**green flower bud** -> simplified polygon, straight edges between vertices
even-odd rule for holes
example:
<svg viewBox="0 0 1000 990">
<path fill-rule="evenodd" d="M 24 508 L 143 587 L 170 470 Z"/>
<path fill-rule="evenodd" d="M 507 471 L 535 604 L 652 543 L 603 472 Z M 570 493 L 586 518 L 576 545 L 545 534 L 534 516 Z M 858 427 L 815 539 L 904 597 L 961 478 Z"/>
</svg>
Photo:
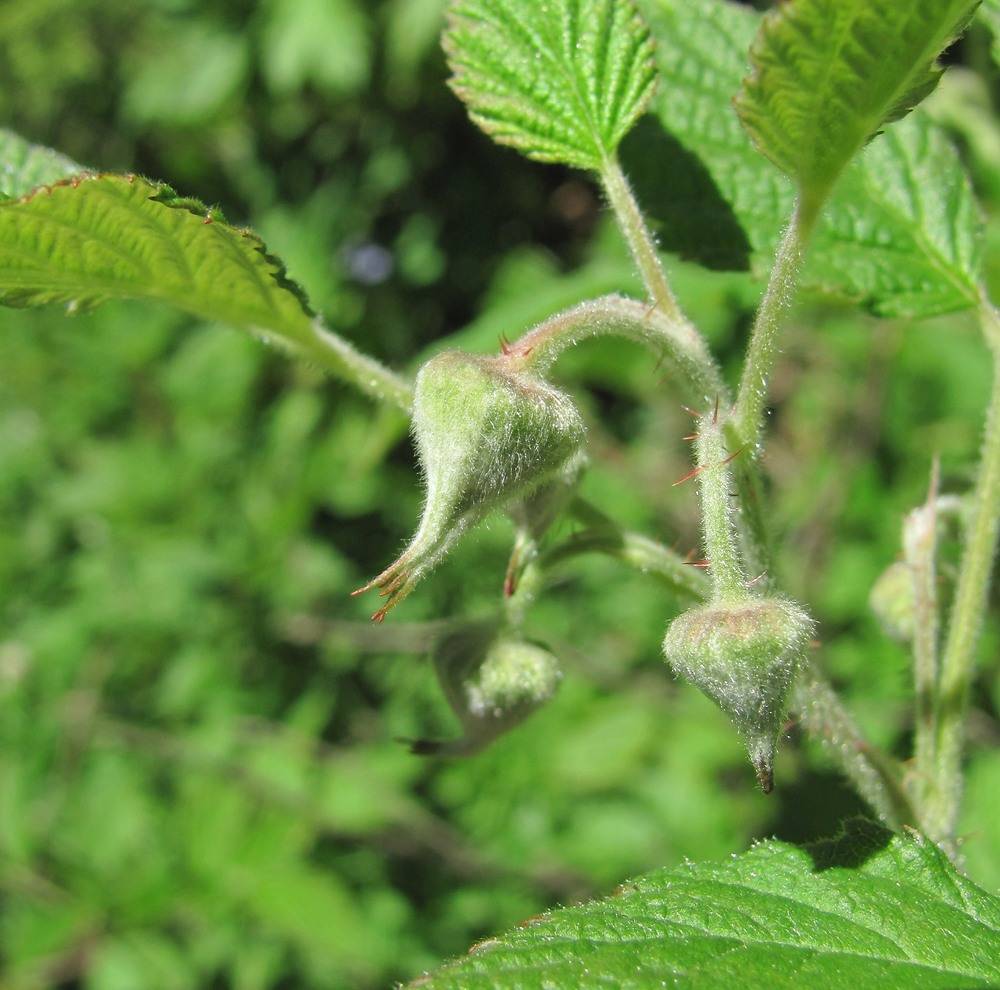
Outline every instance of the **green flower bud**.
<svg viewBox="0 0 1000 990">
<path fill-rule="evenodd" d="M 377 586 L 387 602 L 372 618 L 380 621 L 476 522 L 492 511 L 530 494 L 539 486 L 564 472 L 578 455 L 585 436 L 584 425 L 571 399 L 507 355 L 493 358 L 448 351 L 425 363 L 415 382 L 413 431 L 426 485 L 426 498 L 422 518 L 412 541 L 396 561 L 355 595 Z"/>
<path fill-rule="evenodd" d="M 710 604 L 690 609 L 676 618 L 669 627 L 662 648 L 673 670 L 699 688 L 729 716 L 743 737 L 763 791 L 768 792 L 773 788 L 773 761 L 777 740 L 785 717 L 788 694 L 813 630 L 813 620 L 797 605 L 781 598 L 748 598 L 740 602 Z"/>
<path fill-rule="evenodd" d="M 914 635 L 916 614 L 913 573 L 909 565 L 901 561 L 897 561 L 889 566 L 876 580 L 869 595 L 869 605 L 884 632 L 890 637 L 902 643 L 912 642 Z"/>
<path fill-rule="evenodd" d="M 447 741 L 425 740 L 410 741 L 413 752 L 424 754 L 471 755 L 519 723 L 554 695 L 562 676 L 555 657 L 545 649 L 512 637 L 492 621 L 465 624 L 449 632 L 438 641 L 433 652 L 435 670 L 450 705 L 462 725 L 463 737 Z"/>
</svg>

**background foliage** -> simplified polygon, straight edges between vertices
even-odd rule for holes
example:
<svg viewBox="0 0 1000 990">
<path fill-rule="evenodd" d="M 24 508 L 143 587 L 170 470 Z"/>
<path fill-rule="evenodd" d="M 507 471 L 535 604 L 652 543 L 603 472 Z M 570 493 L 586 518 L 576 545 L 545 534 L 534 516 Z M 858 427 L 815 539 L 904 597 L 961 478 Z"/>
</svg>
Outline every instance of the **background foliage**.
<svg viewBox="0 0 1000 990">
<path fill-rule="evenodd" d="M 0 313 L 0 983 L 9 988 L 378 987 L 408 977 L 547 906 L 606 892 L 628 874 L 733 853 L 765 834 L 796 842 L 829 834 L 858 803 L 791 727 L 770 798 L 757 792 L 738 739 L 710 703 L 670 679 L 658 647 L 674 604 L 655 586 L 605 560 L 578 561 L 532 615 L 568 672 L 556 701 L 474 760 L 455 764 L 413 758 L 394 739 L 455 732 L 423 652 L 443 616 L 482 613 L 500 589 L 509 534 L 500 518 L 465 542 L 381 628 L 368 625 L 369 603 L 347 597 L 397 551 L 419 514 L 420 490 L 402 420 L 258 343 L 150 306 L 115 304 L 69 320 L 58 311 Z M 445 339 L 482 351 L 572 301 L 639 284 L 588 180 L 490 145 L 444 86 L 440 0 L 263 0 L 259 3 L 43 0 L 0 6 L 0 94 L 4 125 L 95 167 L 148 174 L 221 207 L 234 223 L 252 223 L 338 330 L 395 367 L 410 368 Z M 955 316 L 919 324 L 869 318 L 826 298 L 811 297 L 793 322 L 773 398 L 769 460 L 787 585 L 820 618 L 821 659 L 872 738 L 902 751 L 909 689 L 906 651 L 883 638 L 866 608 L 871 583 L 899 552 L 899 518 L 924 498 L 932 457 L 940 454 L 946 490 L 963 492 L 977 448 L 988 375 L 976 328 Z M 687 470 L 686 415 L 645 353 L 597 342 L 563 358 L 557 369 L 587 415 L 593 463 L 584 491 L 627 524 L 684 548 L 698 541 L 693 491 L 669 486 Z M 1000 887 L 999 633 L 993 608 L 972 725 L 965 853 L 970 876 L 991 889 Z M 932 109 L 955 124 L 986 205 L 988 242 L 995 244 L 1000 165 L 987 34 L 973 30 Z M 748 271 L 713 272 L 672 263 L 681 302 L 735 368 L 761 285 Z"/>
</svg>

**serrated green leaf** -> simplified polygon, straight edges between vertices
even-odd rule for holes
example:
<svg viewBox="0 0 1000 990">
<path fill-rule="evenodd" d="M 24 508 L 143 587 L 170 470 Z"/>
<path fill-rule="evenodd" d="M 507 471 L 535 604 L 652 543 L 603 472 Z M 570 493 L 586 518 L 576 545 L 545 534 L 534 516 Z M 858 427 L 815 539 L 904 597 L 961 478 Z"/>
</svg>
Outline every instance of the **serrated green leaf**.
<svg viewBox="0 0 1000 990">
<path fill-rule="evenodd" d="M 818 220 L 801 285 L 847 296 L 875 313 L 922 318 L 974 306 L 978 279 L 978 219 L 972 190 L 955 151 L 942 134 L 919 113 L 874 140 L 847 172 Z M 751 246 L 753 268 L 765 272 L 772 262 L 783 227 L 794 205 L 793 185 L 756 152 L 734 113 L 730 98 L 739 85 L 746 51 L 761 19 L 749 9 L 721 0 L 641 0 L 643 12 L 653 31 L 663 86 L 653 105 L 654 114 L 687 151 L 699 155 L 723 199 L 728 201 Z M 686 206 L 692 216 L 708 211 L 702 226 L 712 230 L 711 217 L 718 214 L 718 196 Z"/>
<path fill-rule="evenodd" d="M 899 990 L 979 988 L 1000 984 L 1000 900 L 959 875 L 936 846 L 919 839 L 894 837 L 877 826 L 861 822 L 840 840 L 805 849 L 778 842 L 763 843 L 745 856 L 720 864 L 697 864 L 656 872 L 620 888 L 616 896 L 583 906 L 550 912 L 499 938 L 480 943 L 468 955 L 415 984 L 429 990 L 531 990 L 546 987 L 596 988 L 669 986 L 683 990 L 713 990 L 733 986 L 745 990 L 841 990 L 846 986 Z"/>
<path fill-rule="evenodd" d="M 72 313 L 118 297 L 153 300 L 204 319 L 233 325 L 294 349 L 373 396 L 408 409 L 411 399 L 409 387 L 377 363 L 356 352 L 346 341 L 325 330 L 308 308 L 301 289 L 287 277 L 284 267 L 252 232 L 231 227 L 219 214 L 194 200 L 179 197 L 167 186 L 128 176 L 83 173 L 18 199 L 0 203 L 0 302 L 12 306 L 63 304 Z"/>
<path fill-rule="evenodd" d="M 51 149 L 32 144 L 16 134 L 0 128 L 0 201 L 26 195 L 38 186 L 52 184 L 84 171 L 83 167 Z"/>
<path fill-rule="evenodd" d="M 466 105 L 473 120 L 499 143 L 512 145 L 536 160 L 558 162 L 597 171 L 615 152 L 619 142 L 648 104 L 656 84 L 650 34 L 629 0 L 550 0 L 542 5 L 532 0 L 456 0 L 451 7 L 443 42 L 453 74 L 451 86 Z"/>
<path fill-rule="evenodd" d="M 818 229 L 813 249 L 806 262 L 805 283 L 826 288 L 866 302 L 871 311 L 884 316 L 929 316 L 977 305 L 978 297 L 980 216 L 966 175 L 954 147 L 921 111 L 894 126 L 866 148 L 860 160 L 849 167 Z"/>
<path fill-rule="evenodd" d="M 17 201 L 0 204 L 0 302 L 17 306 L 65 304 L 72 310 L 89 308 L 113 298 L 150 298 L 208 319 L 272 330 L 292 339 L 308 336 L 310 317 L 300 291 L 287 279 L 279 263 L 267 255 L 259 239 L 224 222 L 217 214 L 193 200 L 179 198 L 169 187 L 131 176 L 85 174 L 39 190 Z"/>
<path fill-rule="evenodd" d="M 805 212 L 812 217 L 848 163 L 880 127 L 905 115 L 935 87 L 940 71 L 934 61 L 966 26 L 980 0 L 798 0 L 780 5 L 766 17 L 751 50 L 752 75 L 745 82 L 736 99 L 739 117 L 762 153 L 796 180 Z"/>
</svg>

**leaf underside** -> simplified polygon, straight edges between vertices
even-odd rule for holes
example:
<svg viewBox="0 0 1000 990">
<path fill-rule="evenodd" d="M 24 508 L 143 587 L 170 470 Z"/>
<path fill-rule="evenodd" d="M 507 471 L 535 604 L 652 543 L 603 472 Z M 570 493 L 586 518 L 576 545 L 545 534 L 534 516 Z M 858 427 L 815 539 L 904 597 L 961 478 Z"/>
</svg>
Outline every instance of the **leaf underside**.
<svg viewBox="0 0 1000 990">
<path fill-rule="evenodd" d="M 838 990 L 851 986 L 889 990 L 955 990 L 1000 985 L 1000 900 L 959 875 L 936 846 L 917 838 L 899 838 L 870 823 L 858 822 L 839 840 L 805 849 L 774 841 L 761 844 L 745 856 L 720 864 L 691 864 L 679 869 L 658 871 L 625 885 L 610 899 L 540 915 L 499 938 L 474 945 L 469 955 L 414 983 L 426 990 L 507 990 L 550 987 L 641 989 L 664 985 L 686 990 L 716 990 L 721 987 Z"/>
<path fill-rule="evenodd" d="M 798 0 L 778 6 L 765 17 L 750 52 L 752 71 L 736 98 L 739 117 L 761 152 L 796 181 L 802 201 L 811 210 L 819 206 L 856 152 L 884 125 L 901 118 L 930 93 L 941 73 L 934 60 L 964 30 L 979 0 Z"/>
<path fill-rule="evenodd" d="M 803 286 L 843 296 L 882 316 L 925 317 L 969 308 L 978 302 L 980 220 L 969 181 L 951 143 L 919 111 L 880 134 L 848 168 L 817 222 L 802 278 Z M 728 202 L 750 245 L 752 267 L 762 273 L 774 258 L 782 226 L 793 211 L 795 187 L 754 149 L 730 102 L 741 81 L 743 58 L 760 24 L 760 15 L 726 0 L 642 0 L 642 9 L 654 32 L 662 84 L 652 109 L 663 126 L 681 145 L 685 155 L 697 155 L 718 191 L 709 205 L 718 214 L 718 198 Z M 687 210 L 696 216 L 701 204 L 692 202 Z M 674 162 L 664 161 L 663 172 L 669 176 Z"/>
<path fill-rule="evenodd" d="M 477 125 L 499 143 L 512 145 L 531 158 L 599 171 L 650 101 L 656 83 L 651 36 L 628 0 L 552 0 L 542 5 L 533 0 L 457 0 L 451 5 L 443 43 L 453 75 L 451 84 Z"/>
</svg>

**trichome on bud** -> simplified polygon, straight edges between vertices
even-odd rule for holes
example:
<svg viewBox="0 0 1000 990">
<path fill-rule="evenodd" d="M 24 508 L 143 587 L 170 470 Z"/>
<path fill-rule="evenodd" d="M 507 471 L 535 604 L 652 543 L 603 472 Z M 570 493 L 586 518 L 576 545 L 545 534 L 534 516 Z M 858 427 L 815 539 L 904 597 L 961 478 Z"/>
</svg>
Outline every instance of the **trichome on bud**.
<svg viewBox="0 0 1000 990">
<path fill-rule="evenodd" d="M 585 432 L 583 422 L 571 399 L 532 371 L 514 353 L 489 358 L 449 350 L 426 362 L 415 379 L 413 433 L 426 485 L 425 505 L 418 529 L 401 556 L 355 595 L 377 587 L 386 602 L 372 617 L 380 621 L 450 549 L 474 525 L 493 510 L 534 493 L 542 485 L 558 477 L 576 478 Z"/>
<path fill-rule="evenodd" d="M 784 721 L 790 689 L 813 631 L 813 621 L 797 604 L 778 597 L 754 597 L 748 594 L 743 600 L 700 606 L 682 613 L 670 624 L 662 647 L 673 670 L 704 692 L 728 715 L 742 735 L 762 789 L 767 793 L 773 788 L 773 761 L 778 738 Z"/>
</svg>

